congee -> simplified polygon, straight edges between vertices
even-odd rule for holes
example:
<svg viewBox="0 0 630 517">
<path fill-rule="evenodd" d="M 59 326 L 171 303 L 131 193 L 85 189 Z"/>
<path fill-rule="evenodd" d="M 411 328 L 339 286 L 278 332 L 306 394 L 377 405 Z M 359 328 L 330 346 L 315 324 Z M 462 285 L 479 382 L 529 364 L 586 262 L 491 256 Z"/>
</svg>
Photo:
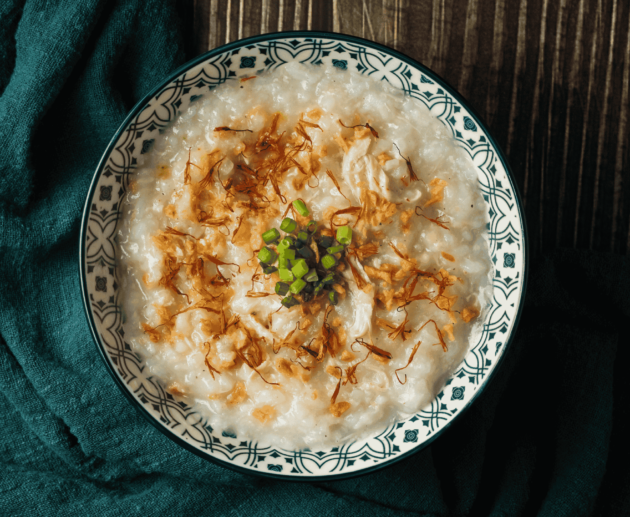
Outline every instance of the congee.
<svg viewBox="0 0 630 517">
<path fill-rule="evenodd" d="M 283 448 L 328 447 L 364 438 L 428 405 L 464 357 L 480 328 L 491 294 L 491 264 L 487 240 L 487 218 L 474 164 L 445 127 L 422 103 L 383 83 L 351 71 L 290 63 L 266 74 L 229 81 L 188 105 L 155 141 L 152 151 L 141 156 L 126 193 L 118 236 L 126 339 L 164 389 L 189 405 L 214 428 Z"/>
</svg>

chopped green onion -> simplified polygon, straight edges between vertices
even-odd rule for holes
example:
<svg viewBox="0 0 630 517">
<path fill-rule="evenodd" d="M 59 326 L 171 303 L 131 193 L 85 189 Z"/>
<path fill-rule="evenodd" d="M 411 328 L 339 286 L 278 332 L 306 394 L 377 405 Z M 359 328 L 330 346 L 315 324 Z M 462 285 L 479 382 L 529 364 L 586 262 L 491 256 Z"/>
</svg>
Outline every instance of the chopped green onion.
<svg viewBox="0 0 630 517">
<path fill-rule="evenodd" d="M 324 248 L 327 248 L 333 245 L 334 241 L 334 239 L 330 236 L 322 236 L 319 241 L 319 245 Z"/>
<path fill-rule="evenodd" d="M 351 243 L 352 239 L 352 229 L 348 226 L 344 226 L 337 229 L 336 238 L 339 243 L 343 245 L 347 245 Z"/>
<path fill-rule="evenodd" d="M 292 296 L 288 296 L 284 298 L 283 298 L 281 302 L 282 305 L 288 308 L 290 308 L 296 305 L 299 305 L 299 301 L 293 297 Z"/>
<path fill-rule="evenodd" d="M 307 242 L 309 237 L 308 233 L 305 231 L 299 231 L 297 235 L 298 240 L 303 242 Z"/>
<path fill-rule="evenodd" d="M 298 253 L 303 257 L 307 259 L 314 257 L 314 252 L 307 246 L 303 246 L 302 248 L 298 249 Z"/>
<path fill-rule="evenodd" d="M 337 305 L 338 303 L 338 293 L 335 291 L 330 291 L 328 295 L 329 300 L 332 305 Z"/>
<path fill-rule="evenodd" d="M 263 268 L 263 273 L 267 275 L 271 274 L 277 271 L 279 269 L 274 266 L 268 266 Z"/>
<path fill-rule="evenodd" d="M 281 255 L 278 260 L 278 267 L 281 269 L 290 269 L 291 267 L 291 261 L 287 258 L 286 258 Z"/>
<path fill-rule="evenodd" d="M 309 215 L 309 211 L 305 204 L 302 200 L 294 200 L 293 202 L 293 206 L 301 216 L 305 217 Z"/>
<path fill-rule="evenodd" d="M 344 247 L 340 245 L 338 246 L 334 246 L 327 248 L 327 253 L 333 255 L 339 253 L 341 253 L 344 249 Z"/>
<path fill-rule="evenodd" d="M 273 249 L 267 247 L 263 247 L 258 254 L 258 259 L 262 262 L 267 264 L 271 264 L 276 261 L 277 255 Z"/>
<path fill-rule="evenodd" d="M 294 260 L 295 258 L 295 250 L 293 249 L 283 248 L 280 252 L 280 257 L 283 258 L 290 260 Z"/>
<path fill-rule="evenodd" d="M 297 225 L 296 221 L 290 218 L 285 218 L 282 222 L 280 228 L 283 231 L 287 233 L 291 233 L 292 232 L 296 229 Z"/>
<path fill-rule="evenodd" d="M 275 242 L 280 236 L 279 232 L 276 228 L 272 228 L 262 234 L 262 237 L 265 243 L 268 244 Z"/>
<path fill-rule="evenodd" d="M 330 284 L 334 283 L 334 278 L 335 280 L 334 273 L 329 273 L 322 279 L 322 283 L 326 284 Z"/>
<path fill-rule="evenodd" d="M 317 282 L 319 279 L 317 273 L 315 269 L 310 269 L 306 275 L 304 277 L 305 280 L 309 282 Z"/>
<path fill-rule="evenodd" d="M 309 233 L 314 233 L 317 229 L 317 224 L 314 220 L 310 220 L 306 227 L 306 228 Z"/>
<path fill-rule="evenodd" d="M 296 280 L 291 284 L 290 288 L 290 292 L 294 294 L 297 294 L 301 292 L 303 288 L 307 285 L 305 281 L 300 278 Z"/>
<path fill-rule="evenodd" d="M 330 255 L 326 255 L 321 259 L 321 263 L 324 268 L 329 269 L 337 265 L 337 260 L 334 256 Z"/>
<path fill-rule="evenodd" d="M 280 243 L 283 247 L 287 247 L 287 248 L 292 246 L 295 244 L 295 240 L 293 237 L 289 236 L 285 236 Z"/>
<path fill-rule="evenodd" d="M 302 294 L 307 293 L 312 293 L 314 290 L 314 285 L 311 283 L 307 283 L 302 292 Z"/>
<path fill-rule="evenodd" d="M 323 285 L 321 284 L 319 284 L 315 286 L 313 294 L 316 296 L 317 296 L 322 293 L 323 289 Z"/>
<path fill-rule="evenodd" d="M 306 243 L 298 239 L 295 244 L 295 248 L 299 250 L 300 249 L 306 245 Z"/>
<path fill-rule="evenodd" d="M 294 276 L 290 269 L 280 268 L 279 271 L 279 275 L 280 279 L 284 282 L 291 282 L 294 280 Z"/>
<path fill-rule="evenodd" d="M 298 259 L 294 264 L 291 270 L 295 276 L 297 278 L 301 278 L 309 272 L 309 268 L 306 263 L 307 262 L 303 259 Z"/>
<path fill-rule="evenodd" d="M 302 301 L 305 303 L 307 303 L 311 301 L 313 297 L 313 293 L 311 292 L 307 292 L 306 290 L 309 286 L 311 284 L 307 284 L 307 285 L 304 289 L 301 295 L 302 297 Z"/>
<path fill-rule="evenodd" d="M 286 283 L 281 282 L 277 282 L 275 286 L 275 292 L 281 296 L 285 296 L 289 291 L 290 285 Z"/>
</svg>

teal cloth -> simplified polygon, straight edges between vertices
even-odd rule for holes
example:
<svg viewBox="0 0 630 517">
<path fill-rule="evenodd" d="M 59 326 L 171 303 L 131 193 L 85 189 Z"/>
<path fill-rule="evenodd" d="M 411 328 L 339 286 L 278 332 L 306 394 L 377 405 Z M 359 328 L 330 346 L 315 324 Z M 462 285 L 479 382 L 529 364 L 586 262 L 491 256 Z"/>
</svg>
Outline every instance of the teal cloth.
<svg viewBox="0 0 630 517">
<path fill-rule="evenodd" d="M 126 400 L 107 373 L 89 333 L 81 301 L 78 270 L 78 236 L 81 211 L 92 175 L 107 143 L 132 105 L 185 60 L 175 3 L 158 0 L 101 1 L 97 0 L 5 1 L 0 3 L 0 256 L 0 515 L 126 516 L 213 515 L 331 516 L 336 515 L 630 515 L 628 460 L 628 405 L 627 346 L 616 348 L 630 315 L 627 298 L 630 282 L 627 259 L 565 250 L 534 261 L 528 302 L 517 337 L 499 373 L 474 406 L 432 446 L 390 468 L 359 478 L 337 482 L 302 484 L 264 480 L 215 466 L 178 447 L 146 422 Z"/>
</svg>

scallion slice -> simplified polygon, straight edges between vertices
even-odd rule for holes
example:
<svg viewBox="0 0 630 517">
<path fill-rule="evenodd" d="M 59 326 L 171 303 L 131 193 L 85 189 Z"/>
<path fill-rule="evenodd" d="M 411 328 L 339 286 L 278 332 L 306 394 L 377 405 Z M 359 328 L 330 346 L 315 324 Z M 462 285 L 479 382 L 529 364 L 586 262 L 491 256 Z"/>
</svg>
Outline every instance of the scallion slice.
<svg viewBox="0 0 630 517">
<path fill-rule="evenodd" d="M 343 245 L 347 245 L 351 243 L 352 239 L 352 229 L 348 226 L 342 226 L 337 229 L 336 238 L 339 243 Z"/>
<path fill-rule="evenodd" d="M 329 273 L 322 279 L 322 283 L 326 284 L 330 284 L 334 283 L 334 278 L 335 280 L 334 273 Z"/>
<path fill-rule="evenodd" d="M 281 296 L 285 296 L 289 291 L 290 285 L 286 283 L 282 282 L 278 282 L 275 286 L 275 292 Z"/>
<path fill-rule="evenodd" d="M 280 234 L 278 230 L 275 228 L 273 228 L 264 232 L 263 231 L 262 237 L 264 241 L 266 244 L 270 244 L 274 242 L 278 239 L 280 238 Z"/>
<path fill-rule="evenodd" d="M 315 269 L 310 269 L 307 274 L 302 277 L 308 282 L 317 282 L 319 279 L 317 273 Z"/>
<path fill-rule="evenodd" d="M 330 236 L 325 235 L 321 237 L 319 241 L 319 245 L 324 248 L 327 248 L 332 246 L 334 242 L 334 239 Z"/>
<path fill-rule="evenodd" d="M 327 253 L 333 255 L 337 253 L 341 253 L 344 249 L 344 246 L 340 245 L 336 246 L 332 246 L 327 248 Z"/>
<path fill-rule="evenodd" d="M 307 259 L 314 257 L 314 252 L 307 246 L 303 246 L 302 248 L 298 249 L 298 254 Z"/>
<path fill-rule="evenodd" d="M 280 279 L 284 282 L 291 282 L 294 280 L 294 276 L 291 270 L 283 268 L 280 268 L 278 272 Z"/>
<path fill-rule="evenodd" d="M 287 233 L 291 233 L 292 232 L 296 229 L 297 225 L 296 221 L 290 218 L 285 218 L 282 222 L 280 228 L 283 231 Z"/>
<path fill-rule="evenodd" d="M 283 258 L 290 260 L 294 260 L 295 258 L 295 253 L 296 253 L 294 249 L 290 249 L 284 248 L 280 251 L 280 257 Z"/>
<path fill-rule="evenodd" d="M 309 268 L 304 259 L 299 259 L 295 261 L 295 262 L 291 270 L 293 274 L 294 274 L 296 278 L 301 278 L 309 272 Z"/>
<path fill-rule="evenodd" d="M 282 305 L 288 308 L 290 308 L 296 305 L 299 305 L 299 301 L 293 297 L 292 296 L 288 296 L 284 298 L 283 298 L 281 302 Z"/>
<path fill-rule="evenodd" d="M 263 247 L 258 254 L 258 259 L 262 262 L 267 264 L 271 264 L 276 261 L 277 256 L 276 252 L 272 249 L 267 247 Z"/>
<path fill-rule="evenodd" d="M 328 296 L 329 300 L 332 305 L 337 305 L 338 303 L 338 293 L 335 291 L 330 291 L 328 294 Z"/>
<path fill-rule="evenodd" d="M 304 217 L 308 216 L 310 212 L 303 201 L 298 199 L 293 201 L 293 206 L 300 215 Z"/>
<path fill-rule="evenodd" d="M 321 263 L 324 268 L 329 269 L 330 269 L 337 265 L 337 259 L 332 255 L 326 255 L 321 259 Z"/>
<path fill-rule="evenodd" d="M 293 294 L 299 294 L 306 285 L 306 282 L 300 278 L 296 280 L 292 283 L 290 287 L 290 292 Z"/>
</svg>

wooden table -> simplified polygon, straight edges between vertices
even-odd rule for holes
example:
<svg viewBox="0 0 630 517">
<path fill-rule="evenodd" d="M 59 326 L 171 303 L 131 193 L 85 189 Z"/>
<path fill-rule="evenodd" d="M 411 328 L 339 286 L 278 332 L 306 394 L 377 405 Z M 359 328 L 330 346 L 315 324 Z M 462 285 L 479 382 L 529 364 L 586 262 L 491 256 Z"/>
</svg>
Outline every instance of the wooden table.
<svg viewBox="0 0 630 517">
<path fill-rule="evenodd" d="M 218 0 L 189 0 L 183 8 L 189 49 L 198 54 L 238 39 L 269 32 L 292 30 L 324 30 L 360 36 L 393 47 L 431 68 L 459 90 L 486 122 L 506 153 L 525 203 L 532 255 L 561 246 L 630 253 L 629 84 L 630 67 L 630 2 L 619 0 Z"/>
</svg>

